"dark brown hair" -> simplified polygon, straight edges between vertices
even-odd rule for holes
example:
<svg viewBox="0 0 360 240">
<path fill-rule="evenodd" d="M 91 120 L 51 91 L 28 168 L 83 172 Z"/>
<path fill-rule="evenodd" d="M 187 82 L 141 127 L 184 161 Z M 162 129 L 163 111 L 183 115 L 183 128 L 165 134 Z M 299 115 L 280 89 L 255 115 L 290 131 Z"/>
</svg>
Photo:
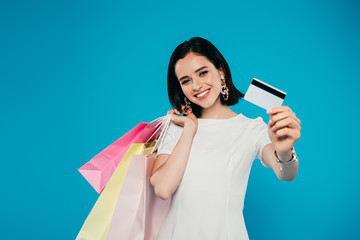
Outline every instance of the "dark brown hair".
<svg viewBox="0 0 360 240">
<path fill-rule="evenodd" d="M 229 89 L 229 97 L 227 101 L 224 101 L 222 97 L 220 98 L 222 104 L 230 106 L 230 105 L 234 105 L 245 95 L 238 90 L 237 90 L 232 81 L 231 73 L 228 65 L 226 61 L 222 55 L 216 47 L 212 43 L 205 39 L 198 37 L 194 37 L 187 41 L 183 42 L 182 44 L 178 45 L 172 54 L 169 62 L 167 79 L 168 89 L 168 93 L 170 104 L 181 112 L 181 105 L 185 105 L 184 99 L 185 97 L 175 72 L 175 65 L 177 61 L 185 57 L 188 53 L 192 52 L 199 55 L 206 57 L 219 71 L 221 68 L 225 76 L 226 85 Z M 200 117 L 201 113 L 202 107 L 199 106 L 191 102 L 192 111 L 196 117 Z"/>
</svg>

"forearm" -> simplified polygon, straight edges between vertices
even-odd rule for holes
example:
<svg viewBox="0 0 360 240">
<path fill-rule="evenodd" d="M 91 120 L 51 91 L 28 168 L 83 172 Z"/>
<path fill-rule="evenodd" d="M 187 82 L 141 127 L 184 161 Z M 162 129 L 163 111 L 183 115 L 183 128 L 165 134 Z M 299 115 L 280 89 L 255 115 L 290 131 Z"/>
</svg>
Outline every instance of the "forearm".
<svg viewBox="0 0 360 240">
<path fill-rule="evenodd" d="M 193 131 L 191 129 L 184 127 L 182 134 L 172 153 L 164 164 L 161 165 L 153 174 L 150 181 L 154 188 L 155 194 L 161 198 L 166 199 L 172 195 L 175 192 L 181 181 L 185 171 L 191 148 L 194 135 Z"/>
<path fill-rule="evenodd" d="M 298 170 L 299 163 L 300 162 L 296 161 L 289 164 L 279 163 L 276 164 L 276 170 L 274 170 L 277 176 L 280 180 L 291 181 L 296 177 Z"/>
<path fill-rule="evenodd" d="M 273 169 L 277 177 L 281 180 L 288 181 L 292 181 L 295 177 L 297 175 L 299 163 L 298 161 L 293 162 L 289 164 L 286 164 L 286 162 L 290 160 L 292 158 L 292 154 L 291 151 L 290 151 L 283 153 L 278 153 L 278 158 L 284 163 L 280 163 L 276 161 L 276 156 L 275 158 L 274 151 L 275 149 L 272 144 L 269 144 L 264 147 L 263 152 L 263 159 L 262 159 L 266 164 L 267 165 Z"/>
</svg>

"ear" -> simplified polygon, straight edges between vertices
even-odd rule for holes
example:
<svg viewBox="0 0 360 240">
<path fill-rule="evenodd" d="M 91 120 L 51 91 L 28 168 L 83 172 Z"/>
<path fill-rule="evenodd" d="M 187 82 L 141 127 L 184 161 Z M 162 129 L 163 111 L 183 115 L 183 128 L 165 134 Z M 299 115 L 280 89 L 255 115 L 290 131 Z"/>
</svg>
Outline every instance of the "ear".
<svg viewBox="0 0 360 240">
<path fill-rule="evenodd" d="M 221 79 L 225 79 L 225 75 L 223 70 L 222 69 L 221 67 L 219 70 L 220 77 Z"/>
</svg>

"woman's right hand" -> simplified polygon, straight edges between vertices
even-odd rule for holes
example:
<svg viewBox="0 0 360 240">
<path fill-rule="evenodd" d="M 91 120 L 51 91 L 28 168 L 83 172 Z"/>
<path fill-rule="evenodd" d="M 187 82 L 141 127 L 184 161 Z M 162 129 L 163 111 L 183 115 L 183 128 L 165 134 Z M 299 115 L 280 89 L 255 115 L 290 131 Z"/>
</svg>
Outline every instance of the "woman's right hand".
<svg viewBox="0 0 360 240">
<path fill-rule="evenodd" d="M 175 108 L 173 109 L 168 111 L 167 114 L 173 114 L 171 118 L 171 121 L 176 124 L 184 127 L 184 129 L 189 129 L 195 136 L 196 130 L 197 132 L 198 121 L 197 117 L 192 113 L 186 116 L 178 116 L 180 115 L 180 111 L 179 111 Z"/>
<path fill-rule="evenodd" d="M 173 109 L 167 112 L 171 115 L 170 121 L 178 125 L 183 126 L 181 135 L 176 144 L 171 154 L 160 154 L 157 156 L 152 169 L 152 173 L 150 178 L 150 182 L 154 189 L 155 193 L 159 198 L 163 199 L 167 199 L 172 196 L 178 187 L 183 177 L 185 171 L 189 156 L 193 140 L 196 133 L 198 124 L 198 120 L 194 114 L 192 113 L 186 116 L 180 116 L 180 111 Z"/>
</svg>

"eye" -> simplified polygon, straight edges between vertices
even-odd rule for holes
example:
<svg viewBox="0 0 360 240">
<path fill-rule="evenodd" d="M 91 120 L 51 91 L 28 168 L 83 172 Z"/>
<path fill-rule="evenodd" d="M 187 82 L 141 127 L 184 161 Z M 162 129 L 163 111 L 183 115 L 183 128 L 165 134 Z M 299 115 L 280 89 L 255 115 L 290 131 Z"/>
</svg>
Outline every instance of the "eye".
<svg viewBox="0 0 360 240">
<path fill-rule="evenodd" d="M 188 79 L 181 82 L 182 86 L 183 85 L 187 83 L 188 82 L 190 81 Z"/>
<path fill-rule="evenodd" d="M 204 71 L 200 73 L 200 76 L 202 76 L 208 73 L 208 71 Z"/>
</svg>

